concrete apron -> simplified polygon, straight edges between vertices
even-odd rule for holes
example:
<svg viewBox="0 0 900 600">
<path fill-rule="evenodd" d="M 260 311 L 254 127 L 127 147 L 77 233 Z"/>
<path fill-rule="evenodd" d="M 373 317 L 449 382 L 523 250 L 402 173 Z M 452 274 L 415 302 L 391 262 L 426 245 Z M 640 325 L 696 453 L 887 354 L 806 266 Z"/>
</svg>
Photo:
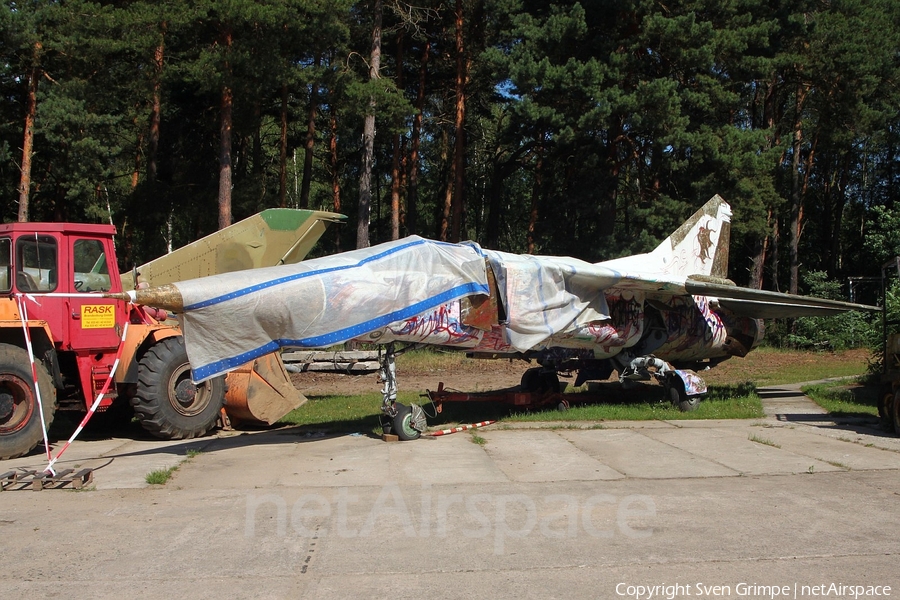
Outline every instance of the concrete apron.
<svg viewBox="0 0 900 600">
<path fill-rule="evenodd" d="M 822 584 L 893 586 L 892 596 L 900 590 L 898 570 L 900 440 L 879 430 L 874 421 L 834 423 L 788 392 L 763 399 L 782 398 L 770 417 L 746 421 L 686 421 L 602 424 L 603 429 L 480 429 L 481 445 L 467 433 L 391 445 L 368 435 L 301 435 L 290 429 L 169 443 L 117 440 L 76 443 L 65 457 L 74 465 L 98 467 L 93 491 L 3 492 L 0 496 L 0 531 L 4 533 L 6 571 L 17 575 L 6 587 L 10 594 L 43 598 L 60 590 L 60 573 L 72 597 L 255 597 L 370 598 L 374 597 L 595 598 L 637 597 L 638 586 L 660 586 L 655 597 L 773 597 L 773 586 L 814 586 Z M 153 469 L 179 467 L 166 486 L 148 486 L 142 479 Z M 42 468 L 41 460 L 33 456 L 5 462 L 4 469 L 21 465 Z M 202 451 L 186 459 L 187 449 Z"/>
</svg>

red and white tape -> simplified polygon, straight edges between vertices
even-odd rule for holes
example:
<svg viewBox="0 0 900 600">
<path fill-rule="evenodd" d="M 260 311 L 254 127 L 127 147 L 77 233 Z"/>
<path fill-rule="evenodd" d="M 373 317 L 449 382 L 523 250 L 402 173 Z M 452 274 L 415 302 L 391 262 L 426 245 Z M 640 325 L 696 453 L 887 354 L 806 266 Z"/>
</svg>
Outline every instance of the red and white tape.
<svg viewBox="0 0 900 600">
<path fill-rule="evenodd" d="M 43 406 L 29 329 L 28 324 L 26 299 L 41 305 L 32 294 L 16 294 L 20 317 L 23 328 L 28 353 L 32 371 L 33 382 L 41 420 L 45 448 L 48 460 L 48 465 L 44 471 L 56 476 L 53 466 L 81 432 L 95 412 L 104 396 L 108 391 L 118 367 L 123 350 L 130 321 L 125 321 L 115 359 L 105 383 L 91 406 L 79 425 L 56 455 L 52 457 L 49 445 L 47 426 L 44 417 Z M 78 297 L 82 298 L 102 295 L 86 293 L 81 294 L 49 293 L 40 296 L 71 297 Z"/>
<path fill-rule="evenodd" d="M 489 425 L 498 422 L 495 420 L 489 420 L 468 425 L 459 426 L 454 428 L 426 433 L 423 435 L 436 437 L 469 430 Z"/>
<path fill-rule="evenodd" d="M 27 325 L 27 307 L 24 296 L 17 293 L 16 298 L 19 311 L 20 322 L 22 323 L 27 352 L 29 357 L 35 392 L 42 429 L 44 445 L 48 461 L 51 461 L 51 455 L 48 437 L 48 430 L 44 416 L 43 405 L 37 373 L 29 327 Z M 28 298 L 37 303 L 33 297 Z"/>
<path fill-rule="evenodd" d="M 113 365 L 107 378 L 93 403 L 79 425 L 64 445 L 50 462 L 45 470 L 55 475 L 55 472 L 52 468 L 62 455 L 84 428 L 97 409 L 102 399 L 107 392 L 112 382 L 120 361 L 130 321 L 126 320 L 123 328 L 122 335 Z"/>
</svg>

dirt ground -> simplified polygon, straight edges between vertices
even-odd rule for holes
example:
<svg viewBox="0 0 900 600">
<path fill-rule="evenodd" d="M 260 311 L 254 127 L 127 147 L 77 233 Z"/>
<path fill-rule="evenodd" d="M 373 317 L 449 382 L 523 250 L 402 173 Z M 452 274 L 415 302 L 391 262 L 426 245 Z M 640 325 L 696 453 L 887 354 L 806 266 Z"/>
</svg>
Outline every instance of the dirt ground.
<svg viewBox="0 0 900 600">
<path fill-rule="evenodd" d="M 414 391 L 436 390 L 441 382 L 445 387 L 470 392 L 500 389 L 518 385 L 524 372 L 536 364 L 523 361 L 465 359 L 451 368 L 423 369 L 406 369 L 401 365 L 397 371 L 399 390 Z M 360 375 L 351 375 L 340 373 L 308 372 L 291 374 L 291 380 L 298 389 L 307 396 L 338 395 L 352 395 L 379 392 L 382 386 L 377 373 Z"/>
<path fill-rule="evenodd" d="M 408 368 L 399 363 L 397 373 L 400 390 L 421 392 L 437 389 L 439 382 L 446 388 L 469 392 L 501 389 L 518 385 L 524 372 L 537 364 L 523 361 L 465 359 L 445 368 Z M 746 357 L 726 361 L 714 368 L 701 374 L 708 384 L 719 385 L 738 383 L 749 381 L 763 381 L 763 386 L 774 373 L 788 365 L 794 366 L 839 364 L 844 365 L 849 362 L 860 365 L 860 374 L 863 370 L 871 352 L 862 348 L 841 352 L 782 352 L 760 351 L 752 352 Z M 308 372 L 291 374 L 291 379 L 295 386 L 307 396 L 340 395 L 352 395 L 379 392 L 381 385 L 377 373 L 351 375 L 339 373 Z M 568 381 L 562 375 L 560 381 Z"/>
</svg>

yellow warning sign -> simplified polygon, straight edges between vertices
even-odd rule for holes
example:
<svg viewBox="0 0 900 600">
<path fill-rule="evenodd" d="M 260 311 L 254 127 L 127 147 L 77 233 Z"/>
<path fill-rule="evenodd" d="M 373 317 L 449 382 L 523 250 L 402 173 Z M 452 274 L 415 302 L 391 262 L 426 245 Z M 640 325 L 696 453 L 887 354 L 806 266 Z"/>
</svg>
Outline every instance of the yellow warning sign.
<svg viewBox="0 0 900 600">
<path fill-rule="evenodd" d="M 115 304 L 108 305 L 82 305 L 81 310 L 82 329 L 97 328 L 111 328 L 115 326 Z"/>
</svg>

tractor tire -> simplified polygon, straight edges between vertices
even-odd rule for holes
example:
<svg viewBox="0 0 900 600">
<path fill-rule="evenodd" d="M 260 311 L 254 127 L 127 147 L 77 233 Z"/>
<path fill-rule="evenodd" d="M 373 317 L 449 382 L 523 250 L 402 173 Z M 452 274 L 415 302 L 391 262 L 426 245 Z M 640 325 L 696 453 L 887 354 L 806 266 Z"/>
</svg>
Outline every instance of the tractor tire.
<svg viewBox="0 0 900 600">
<path fill-rule="evenodd" d="M 130 399 L 135 415 L 144 429 L 156 437 L 163 439 L 188 439 L 202 436 L 214 428 L 224 405 L 226 389 L 224 375 L 198 384 L 191 382 L 191 370 L 182 336 L 164 338 L 151 347 L 140 358 L 138 380 L 135 395 Z"/>
<path fill-rule="evenodd" d="M 0 344 L 0 459 L 8 459 L 25 455 L 37 446 L 43 438 L 42 426 L 28 353 L 25 349 L 7 344 Z M 54 418 L 57 406 L 56 390 L 49 373 L 41 361 L 35 361 L 38 382 L 46 427 L 49 428 Z"/>
</svg>

